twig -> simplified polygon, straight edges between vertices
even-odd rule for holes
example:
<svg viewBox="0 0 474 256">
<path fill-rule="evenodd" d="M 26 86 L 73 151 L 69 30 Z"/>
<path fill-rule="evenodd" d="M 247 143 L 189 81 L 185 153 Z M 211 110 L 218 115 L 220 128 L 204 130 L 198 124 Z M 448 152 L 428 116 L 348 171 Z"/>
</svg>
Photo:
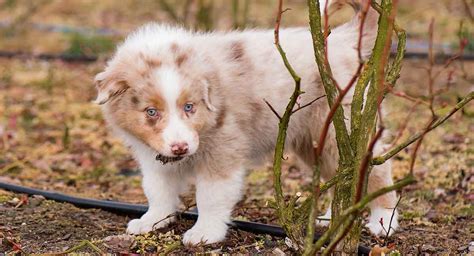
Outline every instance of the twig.
<svg viewBox="0 0 474 256">
<path fill-rule="evenodd" d="M 267 105 L 279 120 L 283 119 L 282 118 L 270 103 L 265 99 L 264 100 Z"/>
<path fill-rule="evenodd" d="M 101 250 L 91 242 L 87 240 L 83 240 L 77 245 L 59 254 L 65 254 L 72 253 L 85 247 L 89 247 L 93 250 L 101 255 L 102 255 L 105 253 Z"/>
<path fill-rule="evenodd" d="M 326 96 L 327 95 L 324 95 L 320 96 L 311 101 L 304 105 L 300 106 L 294 110 L 292 111 L 292 115 L 293 114 L 302 109 L 311 105 L 318 100 Z"/>
<path fill-rule="evenodd" d="M 275 192 L 275 198 L 279 220 L 289 237 L 297 242 L 302 231 L 300 227 L 295 226 L 293 211 L 296 200 L 295 198 L 286 205 L 284 198 L 281 183 L 281 168 L 286 137 L 287 135 L 287 131 L 292 112 L 297 102 L 298 98 L 302 93 L 300 89 L 301 78 L 297 74 L 289 62 L 284 51 L 279 42 L 279 29 L 283 12 L 282 8 L 283 4 L 283 0 L 279 0 L 274 34 L 275 45 L 282 59 L 287 70 L 292 77 L 295 83 L 294 90 L 284 112 L 279 121 L 279 129 L 274 153 L 273 172 L 273 184 Z M 274 113 L 279 116 L 270 104 L 267 103 Z"/>
<path fill-rule="evenodd" d="M 355 195 L 355 203 L 359 202 L 365 189 L 365 185 L 367 184 L 366 180 L 368 177 L 368 171 L 370 167 L 370 162 L 372 158 L 373 154 L 373 150 L 378 140 L 380 139 L 384 129 L 384 127 L 380 127 L 376 134 L 372 139 L 367 150 L 367 152 L 365 156 L 360 165 L 359 170 L 358 180 Z"/>
<path fill-rule="evenodd" d="M 428 129 L 433 123 L 436 119 L 434 116 L 429 122 L 425 129 L 424 128 L 424 132 L 420 137 L 415 145 L 415 146 L 412 153 L 410 165 L 409 170 L 410 174 L 414 175 L 413 174 L 414 167 L 418 151 L 421 145 L 424 138 L 424 137 L 428 131 Z"/>
<path fill-rule="evenodd" d="M 394 148 L 390 150 L 381 156 L 375 157 L 372 161 L 372 165 L 380 165 L 384 163 L 389 159 L 411 144 L 416 141 L 422 136 L 442 124 L 447 120 L 455 113 L 462 108 L 474 98 L 474 92 L 470 92 L 470 93 L 460 100 L 453 108 L 449 113 L 442 117 L 438 119 L 434 122 L 424 131 L 419 132 L 413 135 L 409 138 Z"/>
<path fill-rule="evenodd" d="M 388 238 L 390 234 L 390 230 L 392 229 L 392 224 L 395 214 L 395 213 L 402 198 L 401 192 L 398 200 L 394 208 L 393 209 L 389 224 L 388 231 L 387 230 L 386 235 L 384 240 L 385 246 L 388 241 Z M 383 225 L 382 226 L 383 228 Z"/>
</svg>

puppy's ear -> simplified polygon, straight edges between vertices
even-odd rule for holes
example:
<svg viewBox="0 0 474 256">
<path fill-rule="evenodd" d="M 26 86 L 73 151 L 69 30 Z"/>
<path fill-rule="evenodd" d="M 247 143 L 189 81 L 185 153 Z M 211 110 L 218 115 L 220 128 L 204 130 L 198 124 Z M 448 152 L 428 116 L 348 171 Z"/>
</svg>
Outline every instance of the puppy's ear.
<svg viewBox="0 0 474 256">
<path fill-rule="evenodd" d="M 209 110 L 213 112 L 217 110 L 215 106 L 212 104 L 210 95 L 211 93 L 210 88 L 210 84 L 208 80 L 206 79 L 204 79 L 202 83 L 203 85 L 203 100 L 206 105 L 206 106 Z"/>
<path fill-rule="evenodd" d="M 122 94 L 130 88 L 126 81 L 118 76 L 106 70 L 106 71 L 100 73 L 96 75 L 95 80 L 95 85 L 98 91 L 98 93 L 95 103 L 101 105 L 106 103 L 114 98 L 115 98 Z"/>
</svg>

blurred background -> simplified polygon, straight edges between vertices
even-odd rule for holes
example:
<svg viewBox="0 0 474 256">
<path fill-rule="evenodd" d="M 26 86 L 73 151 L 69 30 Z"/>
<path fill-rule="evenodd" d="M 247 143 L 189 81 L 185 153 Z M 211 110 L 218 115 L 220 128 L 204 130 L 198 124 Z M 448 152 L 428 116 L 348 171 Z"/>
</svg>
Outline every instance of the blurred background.
<svg viewBox="0 0 474 256">
<path fill-rule="evenodd" d="M 91 103 L 96 94 L 92 78 L 101 70 L 119 42 L 130 32 L 146 22 L 180 24 L 188 28 L 204 31 L 256 28 L 273 29 L 277 0 L 0 0 L 0 181 L 57 191 L 85 197 L 117 200 L 136 203 L 146 203 L 140 184 L 140 177 L 136 164 L 124 146 L 108 131 L 98 106 Z M 405 189 L 401 200 L 402 228 L 391 240 L 404 253 L 464 252 L 472 239 L 474 204 L 474 133 L 473 104 L 469 104 L 465 111 L 455 114 L 449 122 L 427 136 L 416 165 L 415 172 L 420 182 Z M 426 70 L 430 65 L 427 59 L 430 22 L 434 24 L 434 52 L 438 57 L 433 67 L 434 73 L 439 73 L 434 80 L 435 88 L 444 91 L 435 99 L 437 114 L 447 113 L 461 96 L 474 89 L 473 63 L 474 41 L 474 0 L 399 0 L 397 23 L 408 32 L 407 53 L 420 54 L 419 58 L 405 60 L 397 90 L 413 98 L 426 99 L 429 76 Z M 0 190 L 0 233 L 8 231 L 27 252 L 57 252 L 84 239 L 101 239 L 109 235 L 123 233 L 127 219 L 99 211 L 83 210 L 63 204 L 51 203 L 32 203 L 25 208 L 15 207 L 23 198 L 19 195 Z M 275 224 L 275 215 L 266 202 L 272 198 L 271 173 L 264 165 L 261 169 L 251 171 L 247 179 L 248 192 L 233 214 L 235 218 Z M 395 143 L 420 130 L 429 118 L 429 111 L 424 104 L 415 105 L 408 98 L 388 95 L 388 117 L 387 124 L 392 132 L 391 142 Z M 290 157 L 286 164 L 284 175 L 285 191 L 292 194 L 307 189 L 311 176 L 298 165 L 298 159 Z M 308 26 L 306 0 L 285 0 L 283 8 L 291 8 L 283 16 L 282 27 Z M 263 246 L 271 252 L 277 247 L 285 251 L 289 247 L 275 238 L 261 237 L 232 232 L 230 249 L 249 242 L 274 241 Z M 408 170 L 410 151 L 403 151 L 394 159 L 394 178 L 402 177 Z M 347 20 L 353 13 L 347 6 L 331 15 L 330 24 L 334 26 Z M 445 67 L 447 59 L 459 53 L 460 45 L 464 46 L 464 57 Z M 146 239 L 134 245 L 133 251 L 146 249 Z M 365 233 L 367 244 L 377 244 L 378 240 Z M 184 197 L 184 206 L 193 204 L 193 197 Z M 186 227 L 176 226 L 170 229 L 180 234 Z M 253 247 L 246 248 L 242 253 L 256 253 Z M 0 250 L 11 250 L 10 246 L 0 244 Z M 328 207 L 327 200 L 321 206 Z M 165 239 L 180 239 L 172 236 Z"/>
<path fill-rule="evenodd" d="M 116 42 L 121 40 L 130 31 L 147 22 L 179 23 L 186 27 L 201 30 L 224 30 L 250 28 L 272 28 L 275 20 L 275 0 L 123 0 L 119 2 L 112 0 L 95 1 L 89 0 L 66 1 L 54 0 L 1 0 L 0 5 L 0 24 L 2 39 L 0 43 L 0 50 L 19 51 L 27 51 L 33 53 L 61 53 L 77 55 L 81 54 L 92 55 L 111 53 Z M 433 17 L 436 22 L 436 42 L 444 46 L 445 50 L 458 45 L 456 34 L 462 33 L 472 38 L 472 20 L 473 4 L 471 0 L 441 1 L 421 0 L 414 1 L 406 0 L 399 0 L 398 19 L 400 25 L 408 31 L 411 40 L 426 40 L 428 24 Z M 284 14 L 283 25 L 288 26 L 307 26 L 306 0 L 287 0 L 284 5 L 292 11 Z M 331 22 L 336 24 L 341 22 L 341 17 L 347 17 L 348 11 L 332 15 Z M 461 20 L 465 23 L 464 29 L 459 30 Z M 469 49 L 474 51 L 472 40 Z M 421 43 L 410 45 L 414 47 L 422 45 Z"/>
</svg>

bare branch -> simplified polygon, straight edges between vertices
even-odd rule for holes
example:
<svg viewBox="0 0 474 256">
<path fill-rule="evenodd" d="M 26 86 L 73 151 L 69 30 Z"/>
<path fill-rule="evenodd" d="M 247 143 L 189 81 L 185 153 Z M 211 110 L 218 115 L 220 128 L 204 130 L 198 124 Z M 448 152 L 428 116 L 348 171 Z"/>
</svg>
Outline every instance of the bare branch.
<svg viewBox="0 0 474 256">
<path fill-rule="evenodd" d="M 267 105 L 279 120 L 283 119 L 281 117 L 271 104 L 265 99 L 264 100 Z"/>
<path fill-rule="evenodd" d="M 381 156 L 377 157 L 372 160 L 372 165 L 379 165 L 385 163 L 389 159 L 411 144 L 416 141 L 424 135 L 445 122 L 447 120 L 455 113 L 462 108 L 474 98 L 474 92 L 471 92 L 460 101 L 454 107 L 449 113 L 442 117 L 437 119 L 436 121 L 425 130 L 417 133 L 412 136 L 397 146 Z"/>
<path fill-rule="evenodd" d="M 298 108 L 292 111 L 292 115 L 293 114 L 302 109 L 311 105 L 318 100 L 326 96 L 327 95 L 323 95 L 321 96 L 320 96 L 304 105 L 298 106 Z"/>
</svg>

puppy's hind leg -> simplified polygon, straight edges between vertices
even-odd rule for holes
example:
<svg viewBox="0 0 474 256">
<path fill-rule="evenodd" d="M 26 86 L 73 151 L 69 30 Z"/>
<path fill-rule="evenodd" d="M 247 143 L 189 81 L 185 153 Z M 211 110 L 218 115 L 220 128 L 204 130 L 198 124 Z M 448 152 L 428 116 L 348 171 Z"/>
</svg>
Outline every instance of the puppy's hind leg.
<svg viewBox="0 0 474 256">
<path fill-rule="evenodd" d="M 378 235 L 383 235 L 390 230 L 389 236 L 399 227 L 398 218 L 398 212 L 395 208 L 397 201 L 396 191 L 392 191 L 379 197 L 370 203 L 369 205 L 371 212 L 369 218 L 368 224 L 366 225 L 373 234 Z M 379 189 L 392 185 L 393 183 L 391 169 L 392 171 L 391 162 L 387 161 L 386 163 L 373 167 L 369 177 L 368 189 L 368 193 L 371 193 Z"/>
<path fill-rule="evenodd" d="M 183 243 L 193 245 L 202 242 L 208 244 L 219 242 L 225 239 L 232 210 L 235 204 L 239 201 L 241 197 L 245 171 L 243 168 L 230 173 L 225 177 L 219 177 L 219 175 L 199 174 L 196 179 L 196 199 L 199 216 L 197 221 L 193 227 L 184 234 L 183 239 Z"/>
</svg>

